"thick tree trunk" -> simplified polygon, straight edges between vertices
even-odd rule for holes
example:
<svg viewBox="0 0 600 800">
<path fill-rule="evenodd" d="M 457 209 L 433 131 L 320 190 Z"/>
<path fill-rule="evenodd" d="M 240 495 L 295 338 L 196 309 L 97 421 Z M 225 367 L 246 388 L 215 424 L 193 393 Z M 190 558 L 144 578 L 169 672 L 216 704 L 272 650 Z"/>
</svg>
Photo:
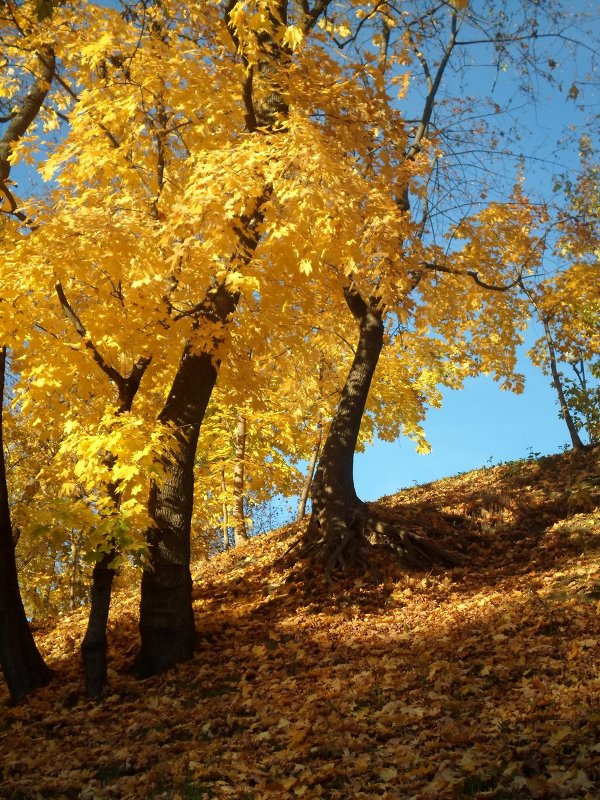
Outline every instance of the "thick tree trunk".
<svg viewBox="0 0 600 800">
<path fill-rule="evenodd" d="M 437 545 L 413 533 L 397 529 L 374 516 L 357 496 L 353 476 L 353 458 L 371 383 L 383 345 L 384 326 L 381 311 L 373 299 L 366 303 L 356 291 L 347 288 L 345 294 L 347 303 L 359 326 L 359 339 L 354 359 L 341 394 L 339 405 L 327 435 L 312 486 L 312 514 L 302 555 L 314 555 L 328 572 L 338 569 L 348 573 L 362 562 L 361 547 L 371 545 L 381 545 L 394 550 L 401 561 L 411 567 L 429 567 L 437 563 L 452 566 L 460 561 Z"/>
<path fill-rule="evenodd" d="M 169 396 L 159 419 L 176 430 L 177 446 L 160 485 L 154 484 L 150 490 L 149 510 L 155 526 L 148 533 L 152 567 L 143 573 L 140 612 L 141 647 L 136 662 L 137 673 L 142 677 L 161 673 L 176 663 L 192 658 L 195 646 L 195 630 L 191 596 L 190 547 L 191 520 L 193 508 L 194 468 L 196 446 L 200 427 L 216 380 L 219 365 L 209 352 L 194 352 L 189 342 L 185 347 Z M 230 15 L 233 5 L 228 4 L 225 11 L 225 21 L 234 42 L 239 48 L 246 71 L 242 92 L 248 134 L 260 128 L 273 128 L 287 112 L 276 85 L 269 86 L 268 102 L 254 106 L 254 90 L 270 83 L 269 63 L 281 57 L 270 36 L 256 73 L 247 60 Z M 232 255 L 232 264 L 246 265 L 253 256 L 259 241 L 264 205 L 272 193 L 272 186 L 266 185 L 262 196 L 256 199 L 253 209 L 240 216 L 235 226 L 239 247 Z M 204 320 L 224 325 L 237 306 L 240 295 L 221 285 L 210 290 L 194 314 L 198 325 Z M 287 3 L 283 0 L 278 5 L 278 21 L 285 26 Z M 212 337 L 216 346 L 219 342 L 219 333 Z M 257 40 L 261 47 L 265 44 L 258 33 Z"/>
<path fill-rule="evenodd" d="M 137 673 L 142 677 L 161 673 L 176 663 L 192 658 L 195 647 L 195 630 L 192 606 L 192 581 L 190 569 L 190 541 L 194 483 L 193 472 L 199 428 L 217 377 L 217 369 L 209 353 L 193 353 L 191 345 L 187 343 L 170 392 L 159 421 L 171 424 L 176 432 L 176 443 L 160 484 L 154 482 L 150 490 L 149 511 L 154 523 L 148 534 L 152 567 L 143 572 L 140 614 L 141 647 L 136 664 Z"/>
<path fill-rule="evenodd" d="M 0 662 L 12 701 L 16 703 L 21 701 L 34 689 L 47 684 L 51 677 L 51 672 L 43 660 L 35 644 L 25 613 L 19 589 L 8 497 L 3 445 L 2 410 L 6 356 L 6 348 L 0 348 Z"/>
<path fill-rule="evenodd" d="M 247 431 L 247 425 L 245 416 L 241 416 L 238 421 L 236 433 L 235 450 L 235 464 L 233 484 L 233 489 L 234 503 L 233 507 L 234 515 L 234 529 L 235 545 L 238 546 L 243 542 L 248 541 L 248 536 L 244 513 L 244 484 L 245 462 L 245 454 Z"/>
</svg>

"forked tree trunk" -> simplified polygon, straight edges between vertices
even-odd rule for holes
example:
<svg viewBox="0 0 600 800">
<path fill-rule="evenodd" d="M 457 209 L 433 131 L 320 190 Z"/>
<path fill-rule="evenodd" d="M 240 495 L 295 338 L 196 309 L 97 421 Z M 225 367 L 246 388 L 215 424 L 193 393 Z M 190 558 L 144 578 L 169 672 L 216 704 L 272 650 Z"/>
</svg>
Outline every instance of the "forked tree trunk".
<svg viewBox="0 0 600 800">
<path fill-rule="evenodd" d="M 52 674 L 37 649 L 28 623 L 19 589 L 8 497 L 3 445 L 2 408 L 6 360 L 6 348 L 0 348 L 0 663 L 13 703 L 21 702 L 33 689 L 46 685 L 50 679 Z"/>
<path fill-rule="evenodd" d="M 235 446 L 235 463 L 233 483 L 233 492 L 234 502 L 233 506 L 234 516 L 234 535 L 236 547 L 248 540 L 248 536 L 244 513 L 244 487 L 245 465 L 245 455 L 247 431 L 247 425 L 245 416 L 241 416 L 238 421 L 236 433 Z"/>
<path fill-rule="evenodd" d="M 195 352 L 192 344 L 186 343 L 168 398 L 158 419 L 175 430 L 175 443 L 160 483 L 152 482 L 149 499 L 149 513 L 154 524 L 147 536 L 152 566 L 144 571 L 141 585 L 140 624 L 141 644 L 135 666 L 139 677 L 161 674 L 175 664 L 193 658 L 196 637 L 192 604 L 192 581 L 190 567 L 190 544 L 194 486 L 194 466 L 199 430 L 217 378 L 219 362 L 207 351 Z M 208 292 L 205 314 L 212 323 L 219 322 L 225 325 L 240 296 L 221 286 Z"/>
<path fill-rule="evenodd" d="M 401 561 L 411 567 L 429 567 L 436 563 L 449 566 L 457 564 L 459 560 L 435 544 L 413 533 L 398 530 L 371 514 L 356 493 L 353 474 L 353 458 L 370 387 L 383 345 L 384 326 L 381 312 L 373 298 L 366 302 L 355 290 L 345 289 L 346 301 L 359 326 L 359 338 L 354 359 L 340 397 L 340 401 L 326 438 L 313 482 L 311 495 L 312 511 L 306 542 L 301 554 L 314 556 L 329 572 L 340 569 L 347 574 L 361 562 L 361 545 L 381 545 L 394 550 Z"/>
<path fill-rule="evenodd" d="M 118 554 L 116 547 L 111 546 L 107 552 L 97 553 L 97 559 L 93 567 L 89 616 L 87 628 L 81 647 L 85 679 L 85 691 L 87 697 L 96 698 L 100 696 L 107 680 L 107 630 L 113 583 L 117 571 L 111 566 Z M 129 376 L 125 378 L 114 371 L 106 370 L 119 391 L 119 414 L 130 412 L 144 373 L 151 361 L 147 358 L 139 358 Z M 116 512 L 120 508 L 122 495 L 116 484 L 112 483 L 107 488 Z M 106 460 L 107 466 L 112 470 L 118 460 L 110 454 Z"/>
</svg>

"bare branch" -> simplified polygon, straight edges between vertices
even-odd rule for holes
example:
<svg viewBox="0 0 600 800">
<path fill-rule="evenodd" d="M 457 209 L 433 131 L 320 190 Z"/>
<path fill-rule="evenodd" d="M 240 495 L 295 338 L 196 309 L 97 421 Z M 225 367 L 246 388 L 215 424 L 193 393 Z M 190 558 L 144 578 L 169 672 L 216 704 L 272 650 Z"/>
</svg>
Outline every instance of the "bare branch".
<svg viewBox="0 0 600 800">
<path fill-rule="evenodd" d="M 488 290 L 502 292 L 506 292 L 514 288 L 519 285 L 522 279 L 520 274 L 514 281 L 507 284 L 496 285 L 488 283 L 480 278 L 479 274 L 476 270 L 458 269 L 445 266 L 432 262 L 423 262 L 422 266 L 432 271 L 461 276 L 466 276 L 470 278 L 479 286 Z"/>
<path fill-rule="evenodd" d="M 443 76 L 445 70 L 456 43 L 458 27 L 458 15 L 454 8 L 452 11 L 450 36 L 435 75 L 431 83 L 431 77 L 428 73 L 428 67 L 426 72 L 428 83 L 430 87 L 424 104 L 423 113 L 416 132 L 405 156 L 406 160 L 411 160 L 420 152 L 422 140 L 426 136 L 429 126 L 434 107 L 436 96 L 440 86 Z"/>
</svg>

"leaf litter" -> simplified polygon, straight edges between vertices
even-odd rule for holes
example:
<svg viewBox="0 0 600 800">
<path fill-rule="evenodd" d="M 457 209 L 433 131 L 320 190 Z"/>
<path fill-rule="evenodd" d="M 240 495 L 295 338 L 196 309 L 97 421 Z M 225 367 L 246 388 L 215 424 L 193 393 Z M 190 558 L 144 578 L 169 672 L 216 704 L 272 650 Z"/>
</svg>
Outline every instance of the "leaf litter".
<svg viewBox="0 0 600 800">
<path fill-rule="evenodd" d="M 378 501 L 378 511 L 406 528 L 431 537 L 465 558 L 462 567 L 430 573 L 407 572 L 377 549 L 367 554 L 373 570 L 352 578 L 330 577 L 292 559 L 290 547 L 302 534 L 304 524 L 287 526 L 195 567 L 194 605 L 199 646 L 195 658 L 160 677 L 139 681 L 129 672 L 137 646 L 137 596 L 127 587 L 117 593 L 111 610 L 109 688 L 100 702 L 84 700 L 78 649 L 86 624 L 86 608 L 34 626 L 37 642 L 58 677 L 21 706 L 9 708 L 6 694 L 0 695 L 0 796 L 9 800 L 125 800 L 280 799 L 289 798 L 424 800 L 428 798 L 577 798 L 595 800 L 600 794 L 600 625 L 600 461 L 598 449 L 582 455 L 566 454 L 487 468 L 405 491 Z"/>
</svg>

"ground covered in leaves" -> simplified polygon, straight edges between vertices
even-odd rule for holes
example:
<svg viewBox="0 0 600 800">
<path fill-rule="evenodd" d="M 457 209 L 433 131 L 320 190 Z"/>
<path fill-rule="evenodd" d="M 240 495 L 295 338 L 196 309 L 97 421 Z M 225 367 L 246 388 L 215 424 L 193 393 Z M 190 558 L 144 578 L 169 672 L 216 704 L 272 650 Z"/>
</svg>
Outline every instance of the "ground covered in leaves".
<svg viewBox="0 0 600 800">
<path fill-rule="evenodd" d="M 20 707 L 10 708 L 0 694 L 0 796 L 7 799 L 160 800 L 323 798 L 327 800 L 450 798 L 582 798 L 594 800 L 600 796 L 600 566 L 600 451 L 580 455 L 569 454 L 506 464 L 404 491 L 377 504 L 379 511 L 409 529 L 426 534 L 465 559 L 461 567 L 429 574 L 403 572 L 387 554 L 371 553 L 374 572 L 336 581 L 294 562 L 288 550 L 302 532 L 296 525 L 281 529 L 197 567 L 195 595 L 198 653 L 194 660 L 161 677 L 138 682 L 128 671 L 137 645 L 136 598 L 123 590 L 116 598 L 112 612 L 110 689 L 100 703 L 83 700 L 78 648 L 85 625 L 85 609 L 37 629 L 36 636 L 58 678 Z"/>
</svg>

